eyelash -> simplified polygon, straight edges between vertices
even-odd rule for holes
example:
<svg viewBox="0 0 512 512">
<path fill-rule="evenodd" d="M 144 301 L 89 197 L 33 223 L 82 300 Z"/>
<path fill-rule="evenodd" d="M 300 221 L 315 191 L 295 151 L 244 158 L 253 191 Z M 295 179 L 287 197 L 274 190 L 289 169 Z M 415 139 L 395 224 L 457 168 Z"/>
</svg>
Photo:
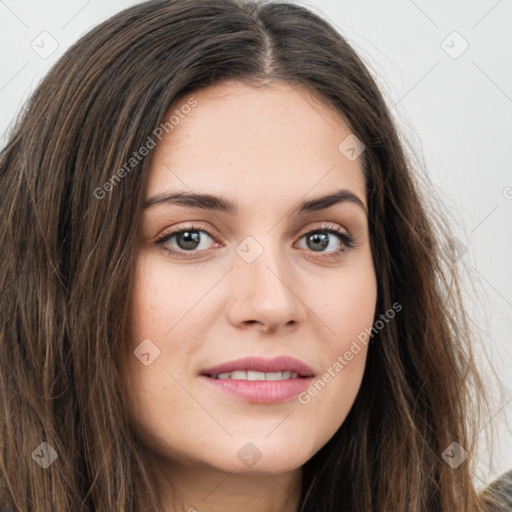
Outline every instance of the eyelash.
<svg viewBox="0 0 512 512">
<path fill-rule="evenodd" d="M 325 254 L 321 256 L 313 256 L 314 259 L 337 259 L 344 253 L 355 247 L 355 239 L 349 234 L 344 232 L 338 225 L 334 224 L 326 223 L 301 235 L 300 240 L 306 236 L 319 232 L 333 234 L 337 236 L 342 244 L 340 248 L 326 253 L 318 252 L 318 254 Z M 169 231 L 157 239 L 155 242 L 161 249 L 177 258 L 186 258 L 190 259 L 198 256 L 189 256 L 189 254 L 200 253 L 204 251 L 188 251 L 171 249 L 166 243 L 179 234 L 189 231 L 203 232 L 207 234 L 212 240 L 216 242 L 216 237 L 210 231 L 206 225 L 198 224 L 190 224 L 190 225 Z"/>
</svg>

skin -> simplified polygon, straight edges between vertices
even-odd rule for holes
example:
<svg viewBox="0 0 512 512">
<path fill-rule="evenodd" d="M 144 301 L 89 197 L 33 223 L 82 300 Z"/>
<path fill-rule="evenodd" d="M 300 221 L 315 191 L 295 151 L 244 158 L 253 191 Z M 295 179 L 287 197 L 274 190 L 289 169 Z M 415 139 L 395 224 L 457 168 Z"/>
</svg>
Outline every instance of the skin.
<svg viewBox="0 0 512 512">
<path fill-rule="evenodd" d="M 241 211 L 236 215 L 175 204 L 156 204 L 144 210 L 135 278 L 132 352 L 146 338 L 161 352 L 147 367 L 136 357 L 129 358 L 126 386 L 131 420 L 153 459 L 155 474 L 163 508 L 167 510 L 295 512 L 299 498 L 301 466 L 333 436 L 345 419 L 359 391 L 368 351 L 365 345 L 307 405 L 294 397 L 281 403 L 258 404 L 226 394 L 205 384 L 198 376 L 202 369 L 254 354 L 265 358 L 288 355 L 307 363 L 319 378 L 347 350 L 358 334 L 373 324 L 377 294 L 376 280 L 369 242 L 365 187 L 361 158 L 350 162 L 337 147 L 352 132 L 341 116 L 318 98 L 301 88 L 281 81 L 254 87 L 232 81 L 194 92 L 198 105 L 166 134 L 153 151 L 146 200 L 165 192 L 190 191 L 223 196 L 237 203 Z M 297 204 L 344 188 L 358 196 L 365 208 L 347 200 L 320 211 L 298 215 L 292 211 Z M 212 238 L 200 230 L 201 244 L 187 253 L 183 240 L 177 235 L 164 246 L 155 242 L 172 228 L 188 228 L 190 222 L 210 231 Z M 308 246 L 306 233 L 322 231 L 326 224 L 335 225 L 355 239 L 355 247 L 336 253 L 345 244 L 334 234 L 328 235 L 329 247 Z M 235 250 L 250 235 L 264 251 L 250 264 Z M 251 468 L 243 464 L 237 454 L 250 441 L 262 456 Z M 173 502 L 173 490 L 179 489 L 182 505 Z M 168 252 L 169 247 L 188 256 L 179 258 Z M 186 103 L 187 98 L 172 106 L 170 112 Z"/>
</svg>

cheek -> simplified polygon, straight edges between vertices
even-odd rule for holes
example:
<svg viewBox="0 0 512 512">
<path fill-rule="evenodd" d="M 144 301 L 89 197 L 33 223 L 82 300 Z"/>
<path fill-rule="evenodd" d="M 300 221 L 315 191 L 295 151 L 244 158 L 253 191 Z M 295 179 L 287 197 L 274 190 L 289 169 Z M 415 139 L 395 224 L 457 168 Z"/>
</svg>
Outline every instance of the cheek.
<svg viewBox="0 0 512 512">
<path fill-rule="evenodd" d="M 142 340 L 152 335 L 157 338 L 154 343 L 166 344 L 172 339 L 177 339 L 173 334 L 180 329 L 182 321 L 188 323 L 188 317 L 198 305 L 201 299 L 205 295 L 215 282 L 215 276 L 209 275 L 204 275 L 199 278 L 193 271 L 191 266 L 180 271 L 176 271 L 166 260 L 164 256 L 149 255 L 142 251 L 137 264 L 135 274 L 133 319 L 132 326 L 136 339 Z"/>
<path fill-rule="evenodd" d="M 304 300 L 312 311 L 323 323 L 328 328 L 324 331 L 330 335 L 326 338 L 324 346 L 326 353 L 332 356 L 346 350 L 345 343 L 360 334 L 366 328 L 371 326 L 374 319 L 377 297 L 377 286 L 376 277 L 370 255 L 369 254 L 350 265 L 321 280 L 304 279 L 301 285 L 304 292 Z"/>
<path fill-rule="evenodd" d="M 317 451 L 331 438 L 344 422 L 352 407 L 359 391 L 365 369 L 368 346 L 361 333 L 365 334 L 365 325 L 352 320 L 339 327 L 339 334 L 323 346 L 326 362 L 321 373 L 317 376 L 306 390 L 298 396 L 298 407 L 301 411 L 301 416 L 308 418 L 310 437 L 316 442 L 312 451 Z M 367 329 L 371 329 L 372 315 L 368 314 L 366 318 L 369 319 Z M 357 333 L 354 337 L 351 333 Z"/>
<path fill-rule="evenodd" d="M 361 261 L 361 265 L 331 280 L 321 288 L 307 287 L 309 304 L 315 313 L 328 327 L 329 336 L 324 337 L 321 348 L 323 355 L 323 370 L 306 391 L 299 396 L 299 402 L 309 417 L 315 418 L 311 428 L 311 433 L 316 439 L 318 449 L 330 439 L 342 424 L 351 409 L 359 390 L 365 368 L 371 329 L 374 321 L 377 293 L 376 277 L 372 265 Z"/>
<path fill-rule="evenodd" d="M 199 280 L 191 269 L 173 273 L 163 258 L 147 257 L 142 253 L 137 265 L 135 280 L 133 330 L 136 344 L 150 337 L 162 352 L 151 366 L 145 367 L 133 356 L 128 364 L 131 415 L 139 435 L 152 450 L 174 457 L 186 455 L 196 459 L 206 458 L 212 464 L 224 464 L 226 453 L 233 452 L 234 464 L 238 463 L 236 452 L 246 439 L 253 439 L 264 453 L 276 453 L 274 465 L 289 466 L 302 464 L 327 442 L 343 423 L 358 393 L 366 361 L 366 346 L 354 347 L 353 340 L 372 325 L 376 300 L 376 283 L 371 260 L 361 258 L 353 264 L 327 274 L 325 267 L 312 276 L 310 266 L 303 272 L 297 270 L 296 281 L 306 312 L 305 322 L 300 327 L 299 338 L 311 340 L 311 345 L 303 353 L 308 353 L 321 369 L 321 373 L 302 397 L 268 418 L 264 414 L 255 415 L 247 422 L 247 411 L 240 405 L 219 406 L 215 413 L 234 435 L 235 439 L 226 439 L 226 433 L 206 415 L 199 402 L 209 404 L 195 383 L 189 369 L 210 329 L 217 325 L 226 326 L 222 305 L 229 297 L 229 290 L 221 293 L 219 288 L 202 300 L 219 280 L 220 271 L 204 273 Z M 215 451 L 211 446 L 212 438 L 219 447 Z M 205 433 L 204 424 L 211 425 L 210 431 Z M 288 418 L 289 410 L 295 413 Z"/>
</svg>

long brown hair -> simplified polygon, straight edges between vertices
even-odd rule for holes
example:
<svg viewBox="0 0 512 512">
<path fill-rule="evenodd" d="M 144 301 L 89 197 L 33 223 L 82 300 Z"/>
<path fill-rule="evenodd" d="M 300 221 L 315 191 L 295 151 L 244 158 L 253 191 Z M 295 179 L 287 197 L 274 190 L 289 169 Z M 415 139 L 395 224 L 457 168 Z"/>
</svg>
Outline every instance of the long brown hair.
<svg viewBox="0 0 512 512">
<path fill-rule="evenodd" d="M 150 157 L 125 165 L 163 122 L 169 105 L 203 87 L 229 79 L 256 85 L 264 80 L 282 80 L 308 88 L 340 113 L 366 148 L 362 158 L 366 182 L 371 246 L 378 282 L 377 316 L 398 301 L 404 310 L 371 340 L 362 386 L 350 413 L 332 439 L 303 466 L 300 512 L 369 511 L 485 511 L 472 482 L 475 418 L 485 393 L 476 370 L 453 257 L 442 256 L 449 235 L 442 221 L 427 209 L 388 107 L 367 68 L 342 36 L 330 24 L 302 6 L 286 3 L 221 0 L 162 0 L 143 3 L 123 11 L 89 32 L 67 51 L 35 91 L 0 156 L 0 187 L 2 194 L 0 280 L 2 290 L 0 312 L 0 474 L 3 485 L 2 506 L 24 511 L 161 511 L 144 450 L 127 421 L 121 378 L 130 332 L 132 278 Z M 469 454 L 469 459 L 453 469 L 441 455 L 455 441 Z M 45 470 L 34 462 L 37 458 L 59 457 Z M 103 186 L 124 166 L 123 176 L 110 187 Z"/>
</svg>

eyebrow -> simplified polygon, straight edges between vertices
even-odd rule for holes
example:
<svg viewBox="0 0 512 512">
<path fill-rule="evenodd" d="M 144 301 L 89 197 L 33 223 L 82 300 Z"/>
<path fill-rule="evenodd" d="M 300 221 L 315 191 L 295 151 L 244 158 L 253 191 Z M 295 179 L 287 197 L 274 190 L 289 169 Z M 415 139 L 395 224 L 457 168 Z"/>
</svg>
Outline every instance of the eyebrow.
<svg viewBox="0 0 512 512">
<path fill-rule="evenodd" d="M 235 215 L 239 212 L 239 208 L 236 203 L 226 198 L 209 194 L 205 194 L 189 192 L 176 192 L 174 193 L 164 193 L 154 196 L 146 201 L 144 205 L 144 210 L 156 205 L 167 204 L 175 204 L 189 207 L 222 212 Z M 338 203 L 349 202 L 358 205 L 367 213 L 365 205 L 357 195 L 346 189 L 340 189 L 333 193 L 315 198 L 301 203 L 293 209 L 292 213 L 301 214 L 313 212 L 326 209 Z"/>
</svg>

